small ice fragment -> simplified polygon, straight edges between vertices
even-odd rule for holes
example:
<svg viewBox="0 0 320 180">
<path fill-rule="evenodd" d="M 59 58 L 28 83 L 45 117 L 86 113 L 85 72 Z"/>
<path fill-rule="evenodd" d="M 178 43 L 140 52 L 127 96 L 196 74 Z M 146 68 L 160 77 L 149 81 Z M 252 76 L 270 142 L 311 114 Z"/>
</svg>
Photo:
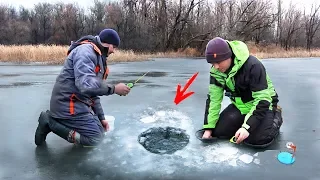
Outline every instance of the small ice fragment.
<svg viewBox="0 0 320 180">
<path fill-rule="evenodd" d="M 254 159 L 253 163 L 254 162 L 256 164 L 260 164 L 260 160 L 258 159 Z"/>
<path fill-rule="evenodd" d="M 151 116 L 146 116 L 148 117 L 145 117 L 139 120 L 142 121 L 144 123 L 151 123 L 156 121 L 156 119 Z"/>
<path fill-rule="evenodd" d="M 237 164 L 236 159 L 232 159 L 229 164 L 232 166 L 235 166 L 233 167 L 237 166 Z"/>
<path fill-rule="evenodd" d="M 166 113 L 165 111 L 158 111 L 157 110 L 156 115 L 160 117 L 164 117 Z"/>
<path fill-rule="evenodd" d="M 246 154 L 244 154 L 240 156 L 239 159 L 245 163 L 248 164 L 252 162 L 253 158 L 253 156 Z"/>
</svg>

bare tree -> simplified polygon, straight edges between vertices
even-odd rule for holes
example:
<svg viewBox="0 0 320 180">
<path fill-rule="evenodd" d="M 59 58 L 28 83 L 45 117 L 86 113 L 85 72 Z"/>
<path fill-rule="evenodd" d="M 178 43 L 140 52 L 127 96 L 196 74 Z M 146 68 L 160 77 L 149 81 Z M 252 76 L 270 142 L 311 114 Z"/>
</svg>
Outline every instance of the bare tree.
<svg viewBox="0 0 320 180">
<path fill-rule="evenodd" d="M 106 3 L 102 1 L 102 2 L 98 0 L 94 0 L 94 6 L 91 8 L 90 9 L 92 18 L 95 23 L 95 25 L 92 34 L 95 34 L 102 30 L 104 28 L 105 20 L 106 13 L 105 10 Z"/>
<path fill-rule="evenodd" d="M 216 28 L 217 30 L 219 26 L 220 25 L 215 24 L 216 20 L 215 11 L 216 4 L 208 4 L 210 3 L 204 1 L 200 1 L 197 7 L 192 10 L 190 16 L 189 21 L 184 31 L 181 46 L 182 44 L 182 51 L 189 47 L 197 48 L 198 50 L 202 51 L 208 41 L 212 38 L 211 35 L 213 34 L 217 34 Z M 217 17 L 217 19 L 221 19 L 221 24 L 223 24 L 222 21 L 224 17 Z M 221 16 L 218 12 L 216 14 Z M 219 32 L 223 34 L 223 31 Z M 213 12 L 212 14 L 210 13 Z"/>
<path fill-rule="evenodd" d="M 245 0 L 247 1 L 242 1 L 238 10 L 238 19 L 236 22 L 236 35 L 242 39 L 246 41 L 247 40 L 253 40 L 257 43 L 259 43 L 261 39 L 261 33 L 262 33 L 272 26 L 273 23 L 275 22 L 276 18 L 275 14 L 273 14 L 272 9 L 272 5 L 270 1 L 256 0 Z"/>
<path fill-rule="evenodd" d="M 189 0 L 189 3 L 186 5 L 184 5 L 183 0 L 180 0 L 178 5 L 179 6 L 174 9 L 177 9 L 175 17 L 171 27 L 170 28 L 167 42 L 166 43 L 165 49 L 174 48 L 176 51 L 179 46 L 177 44 L 181 43 L 181 34 L 189 20 L 191 11 L 196 7 L 198 6 L 201 1 L 202 0 L 197 1 L 193 0 Z"/>
<path fill-rule="evenodd" d="M 39 3 L 35 5 L 35 7 L 34 12 L 31 17 L 32 17 L 32 24 L 33 32 L 37 32 L 34 35 L 38 37 L 34 37 L 37 39 L 36 42 L 47 43 L 47 40 L 51 37 L 52 29 L 52 17 L 53 7 L 51 4 L 47 3 Z"/>
<path fill-rule="evenodd" d="M 124 31 L 120 28 L 122 28 L 124 21 L 124 13 L 120 3 L 116 2 L 112 2 L 114 3 L 110 3 L 106 6 L 106 10 L 105 11 L 107 12 L 106 19 L 106 26 L 109 27 L 116 29 L 118 31 Z"/>
<path fill-rule="evenodd" d="M 4 6 L 0 5 L 0 25 L 1 23 L 0 30 L 0 44 L 7 44 L 11 43 L 9 38 L 8 33 L 10 30 L 8 26 L 9 23 L 8 10 L 7 6 Z"/>
<path fill-rule="evenodd" d="M 282 0 L 278 0 L 277 9 L 278 10 L 277 13 L 277 20 L 276 35 L 276 45 L 278 45 L 279 41 L 280 43 L 282 32 L 282 5 L 281 7 L 282 3 Z"/>
<path fill-rule="evenodd" d="M 160 6 L 158 12 L 156 12 L 158 18 L 157 19 L 157 27 L 158 31 L 157 34 L 159 38 L 158 42 L 160 49 L 164 51 L 165 49 L 165 44 L 168 39 L 167 38 L 167 32 L 168 28 L 167 24 L 168 18 L 167 6 L 167 2 L 165 0 L 161 0 L 159 6 Z"/>
<path fill-rule="evenodd" d="M 311 12 L 311 14 L 305 16 L 305 22 L 306 40 L 306 45 L 308 50 L 310 50 L 313 43 L 313 39 L 317 31 L 319 30 L 320 22 L 319 14 L 318 14 L 320 6 L 315 7 L 315 5 L 312 5 Z"/>
<path fill-rule="evenodd" d="M 0 5 L 0 44 L 68 44 L 72 41 L 89 34 L 96 35 L 104 28 L 112 28 L 118 31 L 121 38 L 121 48 L 139 51 L 156 51 L 183 50 L 189 47 L 196 48 L 202 53 L 207 42 L 214 37 L 218 36 L 232 40 L 252 41 L 257 44 L 274 43 L 279 44 L 287 50 L 292 47 L 305 47 L 309 50 L 314 47 L 320 47 L 320 16 L 319 12 L 320 6 L 313 5 L 310 13 L 307 14 L 291 5 L 287 9 L 282 5 L 284 0 L 278 0 L 273 5 L 270 0 L 243 0 L 239 1 L 231 0 L 127 0 L 115 1 L 95 0 L 93 6 L 86 9 L 80 8 L 78 4 L 54 3 L 39 3 L 29 10 L 23 7 L 16 8 L 9 6 Z"/>
<path fill-rule="evenodd" d="M 222 0 L 217 0 L 214 5 L 215 7 L 213 11 L 213 14 L 214 18 L 212 23 L 212 27 L 211 29 L 214 33 L 215 31 L 216 36 L 220 36 L 226 38 L 224 37 L 228 34 L 225 33 L 227 29 L 225 26 L 227 24 L 226 21 L 226 15 L 225 17 L 226 12 L 225 8 L 227 4 L 227 3 Z"/>
<path fill-rule="evenodd" d="M 302 14 L 300 11 L 296 10 L 294 6 L 291 3 L 290 6 L 286 13 L 285 12 L 284 19 L 282 25 L 283 34 L 281 39 L 283 47 L 287 50 L 292 46 L 293 40 L 297 34 L 298 30 L 302 28 L 301 17 L 302 19 Z"/>
</svg>

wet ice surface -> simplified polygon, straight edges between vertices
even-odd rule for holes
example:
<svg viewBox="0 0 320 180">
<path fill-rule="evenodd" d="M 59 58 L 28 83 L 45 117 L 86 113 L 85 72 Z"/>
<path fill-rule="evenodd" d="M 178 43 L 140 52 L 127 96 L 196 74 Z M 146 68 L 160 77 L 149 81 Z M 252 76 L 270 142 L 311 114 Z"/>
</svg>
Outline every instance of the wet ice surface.
<svg viewBox="0 0 320 180">
<path fill-rule="evenodd" d="M 0 66 L 0 100 L 1 104 L 0 113 L 1 119 L 0 133 L 2 140 L 0 151 L 0 179 L 69 179 L 73 180 L 88 179 L 234 179 L 317 179 L 320 173 L 318 152 L 320 148 L 319 141 L 320 121 L 319 102 L 320 73 L 318 69 L 320 62 L 318 58 L 310 59 L 294 59 L 275 61 L 263 61 L 274 84 L 280 96 L 280 102 L 283 109 L 284 124 L 281 130 L 281 135 L 276 144 L 265 151 L 252 150 L 240 145 L 231 144 L 226 141 L 218 141 L 212 144 L 203 144 L 193 134 L 202 127 L 205 102 L 208 89 L 210 66 L 201 59 L 192 60 L 164 59 L 155 61 L 113 65 L 110 66 L 109 82 L 132 82 L 147 71 L 153 72 L 136 85 L 128 96 L 122 97 L 116 95 L 100 98 L 106 115 L 114 118 L 112 131 L 108 132 L 101 145 L 95 148 L 80 148 L 68 143 L 54 134 L 49 134 L 47 140 L 47 146 L 38 149 L 34 144 L 34 134 L 37 124 L 37 119 L 41 111 L 49 108 L 49 103 L 52 87 L 57 75 L 61 71 L 61 66 Z M 148 152 L 138 141 L 138 136 L 143 132 L 153 127 L 168 127 L 183 128 L 190 137 L 189 142 L 186 147 L 171 154 L 160 155 Z M 188 78 L 199 70 L 199 74 L 188 90 L 196 93 L 178 105 L 173 103 L 177 84 L 184 86 Z M 293 142 L 297 146 L 296 161 L 293 165 L 283 165 L 276 160 L 278 152 L 287 150 L 285 146 L 288 141 Z M 226 107 L 230 101 L 225 98 L 223 102 L 222 108 Z"/>
</svg>

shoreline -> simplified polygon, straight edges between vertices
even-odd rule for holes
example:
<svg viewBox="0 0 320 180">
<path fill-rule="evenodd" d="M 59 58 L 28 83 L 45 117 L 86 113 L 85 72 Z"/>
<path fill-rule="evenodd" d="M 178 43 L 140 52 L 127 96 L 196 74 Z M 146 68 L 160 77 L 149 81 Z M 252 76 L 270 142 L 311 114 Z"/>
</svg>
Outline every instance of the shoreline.
<svg viewBox="0 0 320 180">
<path fill-rule="evenodd" d="M 0 65 L 8 64 L 15 65 L 63 65 L 64 62 L 67 56 L 66 52 L 69 46 L 43 45 L 15 45 L 9 46 L 0 45 Z M 182 59 L 180 58 L 193 59 L 205 59 L 204 53 L 192 48 L 187 48 L 183 50 L 165 52 L 145 53 L 135 52 L 132 50 L 123 50 L 119 49 L 114 53 L 108 57 L 108 64 L 115 64 L 133 62 L 151 61 L 154 59 L 163 58 Z M 278 46 L 272 45 L 264 46 L 260 46 L 249 43 L 247 44 L 250 54 L 255 56 L 261 60 L 291 58 L 305 58 L 320 57 L 320 49 L 312 49 L 310 52 L 305 49 L 297 48 L 286 51 Z"/>
<path fill-rule="evenodd" d="M 0 60 L 0 66 L 62 66 L 64 65 L 59 63 L 41 62 L 11 62 L 5 61 L 7 62 L 1 62 Z M 315 59 L 319 58 L 320 60 L 320 56 L 315 56 L 317 57 L 281 57 L 273 58 L 275 57 L 269 58 L 258 58 L 262 61 L 267 61 L 282 60 L 286 60 L 303 59 L 307 60 L 311 59 Z M 153 59 L 146 59 L 148 60 L 130 61 L 122 61 L 112 62 L 108 62 L 108 65 L 124 64 L 129 63 L 139 62 L 152 61 L 156 61 Z M 205 60 L 205 57 L 176 57 L 174 58 L 171 59 L 201 59 Z M 154 58 L 157 59 L 161 59 L 160 57 L 158 58 Z M 165 58 L 167 57 L 162 57 Z"/>
</svg>

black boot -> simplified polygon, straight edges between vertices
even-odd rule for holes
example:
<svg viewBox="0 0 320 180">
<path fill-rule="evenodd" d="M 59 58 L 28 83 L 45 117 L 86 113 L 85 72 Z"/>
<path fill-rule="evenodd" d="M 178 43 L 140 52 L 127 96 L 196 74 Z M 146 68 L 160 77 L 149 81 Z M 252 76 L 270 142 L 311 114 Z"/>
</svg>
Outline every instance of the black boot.
<svg viewBox="0 0 320 180">
<path fill-rule="evenodd" d="M 50 118 L 48 113 L 43 111 L 42 111 L 38 119 L 38 126 L 35 133 L 35 144 L 38 146 L 45 142 L 47 136 L 51 131 L 51 130 L 48 123 L 49 123 L 49 118 Z"/>
<path fill-rule="evenodd" d="M 62 124 L 57 120 L 53 118 L 50 118 L 49 121 L 49 126 L 53 133 L 57 135 L 62 138 L 71 143 L 79 143 L 80 139 L 80 135 L 78 133 Z"/>
</svg>

